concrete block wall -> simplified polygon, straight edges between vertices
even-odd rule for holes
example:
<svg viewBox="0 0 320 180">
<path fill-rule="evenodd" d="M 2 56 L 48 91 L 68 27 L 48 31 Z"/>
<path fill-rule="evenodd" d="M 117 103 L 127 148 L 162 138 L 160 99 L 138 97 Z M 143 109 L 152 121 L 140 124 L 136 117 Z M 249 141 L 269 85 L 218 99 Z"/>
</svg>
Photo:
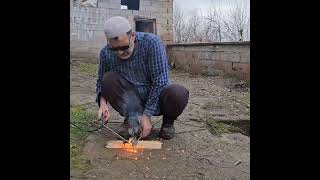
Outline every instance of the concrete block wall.
<svg viewBox="0 0 320 180">
<path fill-rule="evenodd" d="M 183 43 L 171 44 L 167 46 L 168 58 L 170 62 L 175 68 L 185 70 L 186 72 L 204 74 L 211 75 L 224 73 L 228 74 L 233 75 L 250 83 L 250 42 L 222 42 L 220 43 Z"/>
<path fill-rule="evenodd" d="M 173 43 L 173 0 L 140 0 L 140 6 L 139 10 L 121 10 L 121 0 L 97 0 L 97 7 L 84 7 L 73 4 L 73 0 L 70 0 L 70 50 L 71 56 L 81 56 L 97 58 L 99 55 L 100 49 L 106 44 L 106 40 L 103 31 L 104 22 L 109 18 L 113 16 L 122 16 L 128 19 L 135 30 L 135 24 L 134 17 L 155 18 L 156 20 L 156 34 L 161 37 L 165 44 Z"/>
</svg>

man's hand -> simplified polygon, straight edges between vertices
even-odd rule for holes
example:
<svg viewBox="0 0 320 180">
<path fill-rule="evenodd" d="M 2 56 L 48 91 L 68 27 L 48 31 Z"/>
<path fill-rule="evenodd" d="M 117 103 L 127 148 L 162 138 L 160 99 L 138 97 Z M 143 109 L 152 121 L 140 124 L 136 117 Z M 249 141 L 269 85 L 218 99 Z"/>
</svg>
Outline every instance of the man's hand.
<svg viewBox="0 0 320 180">
<path fill-rule="evenodd" d="M 103 122 L 104 124 L 107 123 L 108 119 L 109 119 L 110 115 L 109 109 L 106 101 L 104 97 L 101 96 L 100 101 L 100 107 L 98 111 L 98 119 L 101 119 L 102 115 L 103 117 Z"/>
<path fill-rule="evenodd" d="M 144 114 L 141 116 L 141 120 L 140 122 L 142 129 L 140 136 L 142 138 L 143 138 L 147 137 L 150 133 L 152 128 L 151 119 L 150 117 Z"/>
</svg>

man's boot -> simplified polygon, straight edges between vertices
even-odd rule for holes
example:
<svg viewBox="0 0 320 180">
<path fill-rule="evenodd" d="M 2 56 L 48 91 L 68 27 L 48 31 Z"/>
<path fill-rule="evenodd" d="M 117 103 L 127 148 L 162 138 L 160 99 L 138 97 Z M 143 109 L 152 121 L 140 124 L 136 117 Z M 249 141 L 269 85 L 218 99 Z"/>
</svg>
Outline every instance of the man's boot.
<svg viewBox="0 0 320 180">
<path fill-rule="evenodd" d="M 170 139 L 174 138 L 175 133 L 174 120 L 169 119 L 171 120 L 165 118 L 164 116 L 163 118 L 163 122 L 160 132 L 159 137 L 160 135 L 160 138 L 169 140 Z"/>
</svg>

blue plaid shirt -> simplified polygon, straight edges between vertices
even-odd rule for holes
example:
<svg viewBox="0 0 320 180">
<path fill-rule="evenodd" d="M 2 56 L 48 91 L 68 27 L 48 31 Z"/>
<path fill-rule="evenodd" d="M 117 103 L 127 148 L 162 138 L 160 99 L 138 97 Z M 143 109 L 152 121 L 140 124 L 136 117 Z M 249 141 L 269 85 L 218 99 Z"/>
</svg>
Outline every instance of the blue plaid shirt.
<svg viewBox="0 0 320 180">
<path fill-rule="evenodd" d="M 159 36 L 150 33 L 136 32 L 136 39 L 134 51 L 129 59 L 125 60 L 121 60 L 116 53 L 111 50 L 109 45 L 107 45 L 100 51 L 100 61 L 96 89 L 97 96 L 95 101 L 99 104 L 101 92 L 101 84 L 104 73 L 108 71 L 116 71 L 132 84 L 134 85 L 142 100 L 145 104 L 145 108 L 143 113 L 149 116 L 158 115 L 160 111 L 159 100 L 160 94 L 163 88 L 170 83 L 168 77 L 168 62 L 164 46 Z"/>
</svg>

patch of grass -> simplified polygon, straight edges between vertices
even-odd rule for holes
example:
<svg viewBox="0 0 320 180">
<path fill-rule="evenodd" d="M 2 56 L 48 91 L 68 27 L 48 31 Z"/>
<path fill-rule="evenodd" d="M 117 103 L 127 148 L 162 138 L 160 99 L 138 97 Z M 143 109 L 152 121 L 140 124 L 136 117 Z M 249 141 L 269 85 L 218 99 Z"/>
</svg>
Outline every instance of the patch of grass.
<svg viewBox="0 0 320 180">
<path fill-rule="evenodd" d="M 237 133 L 241 133 L 247 136 L 250 136 L 250 120 L 246 119 L 242 119 L 244 120 L 239 120 L 235 121 L 231 120 L 231 121 L 226 120 L 221 122 L 222 123 L 224 123 L 227 127 L 228 132 Z"/>
<path fill-rule="evenodd" d="M 80 74 L 81 73 L 88 75 L 92 75 L 93 76 L 97 74 L 97 70 L 98 66 L 97 64 L 89 63 L 81 63 L 79 66 L 80 70 Z"/>
<path fill-rule="evenodd" d="M 84 172 L 85 172 L 93 168 L 93 166 L 90 161 L 90 160 L 85 158 L 81 156 L 81 152 L 83 147 L 82 146 L 84 145 L 72 144 L 74 145 L 70 145 L 70 160 L 71 168 L 78 169 Z"/>
<path fill-rule="evenodd" d="M 209 118 L 210 119 L 206 119 L 205 121 L 210 133 L 217 136 L 221 136 L 222 133 L 228 132 L 226 125 L 223 123 L 217 122 L 216 120 Z"/>
<path fill-rule="evenodd" d="M 230 120 L 217 120 L 210 118 L 203 119 L 206 123 L 208 129 L 211 134 L 215 135 L 220 137 L 222 133 L 241 133 L 247 136 L 250 136 L 250 125 L 249 120 L 236 120 L 238 121 Z"/>
<path fill-rule="evenodd" d="M 79 129 L 74 127 L 71 124 L 70 129 L 70 160 L 71 168 L 75 168 L 84 171 L 86 171 L 92 168 L 92 165 L 89 160 L 82 156 L 81 154 L 84 143 L 85 138 L 88 136 L 88 133 Z M 76 107 L 70 107 L 70 120 L 76 124 L 87 123 L 85 122 L 91 121 L 94 117 L 95 119 L 95 113 L 90 112 L 85 110 L 83 107 L 79 106 L 74 106 Z"/>
<path fill-rule="evenodd" d="M 96 118 L 96 114 L 92 112 L 87 111 L 81 106 L 72 106 L 74 107 L 70 107 L 70 120 L 76 124 L 84 124 L 89 122 L 93 120 L 92 119 Z M 77 141 L 85 138 L 86 136 L 87 138 L 88 133 L 77 128 L 75 128 L 71 127 L 70 132 L 70 137 L 75 140 Z"/>
</svg>

